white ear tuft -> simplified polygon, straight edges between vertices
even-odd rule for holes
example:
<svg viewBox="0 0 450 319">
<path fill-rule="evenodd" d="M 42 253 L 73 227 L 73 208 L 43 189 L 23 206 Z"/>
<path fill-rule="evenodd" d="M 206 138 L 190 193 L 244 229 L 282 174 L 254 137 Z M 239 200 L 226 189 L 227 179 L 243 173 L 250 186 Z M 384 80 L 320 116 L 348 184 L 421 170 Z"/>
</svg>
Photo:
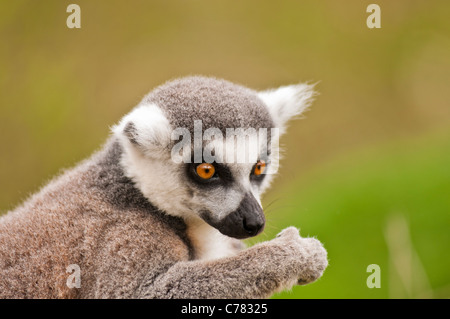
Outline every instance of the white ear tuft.
<svg viewBox="0 0 450 319">
<path fill-rule="evenodd" d="M 258 95 L 266 105 L 273 120 L 276 127 L 280 128 L 280 133 L 283 133 L 286 127 L 286 123 L 291 119 L 303 113 L 311 104 L 316 93 L 314 90 L 314 85 L 304 84 L 300 84 L 296 85 L 282 86 L 276 89 L 272 89 L 264 91 L 258 92 Z"/>
<path fill-rule="evenodd" d="M 117 125 L 112 128 L 114 135 L 118 137 L 122 142 L 133 145 L 142 151 L 147 155 L 157 155 L 153 153 L 164 151 L 171 141 L 171 127 L 169 121 L 158 106 L 154 104 L 144 104 L 137 107 L 124 117 L 122 119 Z"/>
</svg>

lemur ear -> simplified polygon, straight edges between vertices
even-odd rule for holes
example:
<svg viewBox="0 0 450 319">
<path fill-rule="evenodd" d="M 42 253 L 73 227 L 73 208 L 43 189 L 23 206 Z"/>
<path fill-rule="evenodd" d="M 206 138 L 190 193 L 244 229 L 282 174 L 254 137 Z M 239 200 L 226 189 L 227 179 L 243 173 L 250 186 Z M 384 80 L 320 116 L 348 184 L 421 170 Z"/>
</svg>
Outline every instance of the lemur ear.
<svg viewBox="0 0 450 319">
<path fill-rule="evenodd" d="M 279 128 L 281 134 L 285 131 L 287 122 L 291 119 L 303 113 L 311 104 L 316 93 L 314 90 L 314 85 L 304 84 L 300 84 L 296 85 L 282 86 L 278 88 L 259 92 L 258 95 L 267 106 L 267 107 L 276 127 Z"/>
<path fill-rule="evenodd" d="M 171 127 L 169 121 L 158 106 L 154 104 L 145 104 L 137 107 L 124 117 L 117 125 L 112 128 L 113 133 L 121 140 L 129 145 L 136 147 L 148 156 L 154 156 L 161 152 L 166 152 L 171 140 Z"/>
</svg>

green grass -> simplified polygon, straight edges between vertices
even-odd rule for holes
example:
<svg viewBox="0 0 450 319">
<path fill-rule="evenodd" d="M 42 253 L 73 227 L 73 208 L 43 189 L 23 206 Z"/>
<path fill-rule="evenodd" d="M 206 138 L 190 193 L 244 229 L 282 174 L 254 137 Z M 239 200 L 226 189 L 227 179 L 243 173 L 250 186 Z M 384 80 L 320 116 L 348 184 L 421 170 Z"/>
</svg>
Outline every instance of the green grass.
<svg viewBox="0 0 450 319">
<path fill-rule="evenodd" d="M 450 134 L 441 134 L 408 142 L 401 141 L 369 150 L 355 152 L 326 165 L 270 196 L 282 199 L 272 205 L 268 215 L 270 225 L 266 236 L 271 237 L 280 229 L 292 224 L 300 228 L 303 236 L 315 236 L 323 242 L 329 253 L 329 267 L 319 281 L 311 285 L 295 287 L 292 291 L 279 294 L 276 298 L 367 298 L 450 297 L 450 260 L 448 250 L 450 246 Z M 395 216 L 406 222 L 409 228 L 409 235 L 403 236 L 399 230 L 395 229 L 394 243 L 387 244 L 384 233 L 389 222 L 394 224 Z M 381 267 L 381 288 L 368 289 L 366 279 L 370 274 L 366 272 L 367 265 L 375 263 Z M 412 271 L 405 283 L 401 281 L 406 273 L 399 273 L 392 264 L 396 262 L 404 262 L 401 272 Z M 408 241 L 390 257 L 388 245 L 402 244 L 402 240 Z"/>
</svg>

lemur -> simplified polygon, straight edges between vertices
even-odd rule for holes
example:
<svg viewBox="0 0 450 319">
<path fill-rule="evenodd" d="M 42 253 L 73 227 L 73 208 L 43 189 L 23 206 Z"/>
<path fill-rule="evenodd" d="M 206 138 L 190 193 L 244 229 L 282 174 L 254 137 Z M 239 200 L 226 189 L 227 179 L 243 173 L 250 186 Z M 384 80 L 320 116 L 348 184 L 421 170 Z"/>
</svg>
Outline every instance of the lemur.
<svg viewBox="0 0 450 319">
<path fill-rule="evenodd" d="M 314 94 L 312 86 L 306 84 L 290 85 L 264 91 L 257 91 L 223 80 L 210 77 L 192 76 L 169 81 L 153 90 L 113 128 L 109 138 L 101 149 L 77 166 L 62 173 L 21 205 L 0 218 L 0 298 L 267 298 L 276 292 L 312 282 L 319 278 L 327 266 L 327 252 L 316 238 L 301 238 L 298 228 L 289 227 L 280 232 L 275 238 L 246 248 L 241 240 L 259 234 L 266 223 L 259 196 L 267 189 L 274 174 L 261 174 L 268 169 L 276 156 L 266 146 L 265 158 L 260 153 L 262 148 L 248 155 L 249 161 L 244 163 L 224 163 L 200 161 L 174 161 L 173 146 L 180 141 L 173 138 L 173 129 L 184 128 L 193 138 L 195 121 L 201 120 L 203 134 L 209 128 L 216 128 L 225 134 L 227 128 L 277 129 L 284 134 L 288 120 L 302 113 L 310 103 Z M 77 265 L 80 270 L 80 286 L 68 286 L 68 265 Z M 191 145 L 191 151 L 202 151 L 209 142 L 205 141 Z M 268 140 L 275 137 L 269 134 Z"/>
</svg>

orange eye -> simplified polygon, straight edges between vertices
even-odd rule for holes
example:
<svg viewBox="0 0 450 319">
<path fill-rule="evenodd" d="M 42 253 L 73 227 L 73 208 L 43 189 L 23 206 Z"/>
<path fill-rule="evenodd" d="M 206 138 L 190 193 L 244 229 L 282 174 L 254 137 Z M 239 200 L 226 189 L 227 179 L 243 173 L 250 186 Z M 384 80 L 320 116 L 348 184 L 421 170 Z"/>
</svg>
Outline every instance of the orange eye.
<svg viewBox="0 0 450 319">
<path fill-rule="evenodd" d="M 212 164 L 208 163 L 202 163 L 196 167 L 196 172 L 198 176 L 204 179 L 209 179 L 214 176 L 215 170 L 214 166 Z"/>
<path fill-rule="evenodd" d="M 266 163 L 263 161 L 261 160 L 257 162 L 254 167 L 254 171 L 253 172 L 255 176 L 259 176 L 264 173 L 266 167 Z"/>
</svg>

